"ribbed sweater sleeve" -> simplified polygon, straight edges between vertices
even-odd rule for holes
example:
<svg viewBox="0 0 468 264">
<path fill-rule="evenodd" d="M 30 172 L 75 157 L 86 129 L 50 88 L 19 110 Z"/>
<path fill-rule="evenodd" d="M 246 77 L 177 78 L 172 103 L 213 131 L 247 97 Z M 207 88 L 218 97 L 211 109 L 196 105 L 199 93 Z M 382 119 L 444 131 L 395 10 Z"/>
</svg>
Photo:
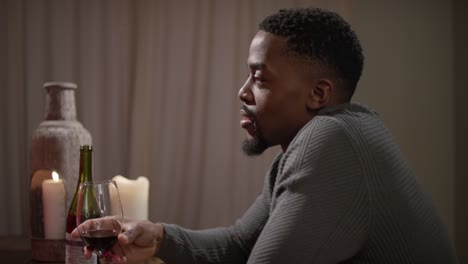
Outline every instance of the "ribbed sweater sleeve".
<svg viewBox="0 0 468 264">
<path fill-rule="evenodd" d="M 271 201 L 272 181 L 271 175 L 276 175 L 277 171 L 277 167 L 281 155 L 278 155 L 275 159 L 267 174 L 262 192 L 242 217 L 235 222 L 235 224 L 229 227 L 222 227 L 197 231 L 186 229 L 176 225 L 163 224 L 165 231 L 165 237 L 161 248 L 157 255 L 167 263 L 221 263 L 225 264 L 236 263 L 246 263 L 250 253 L 269 216 L 270 205 Z"/>
</svg>

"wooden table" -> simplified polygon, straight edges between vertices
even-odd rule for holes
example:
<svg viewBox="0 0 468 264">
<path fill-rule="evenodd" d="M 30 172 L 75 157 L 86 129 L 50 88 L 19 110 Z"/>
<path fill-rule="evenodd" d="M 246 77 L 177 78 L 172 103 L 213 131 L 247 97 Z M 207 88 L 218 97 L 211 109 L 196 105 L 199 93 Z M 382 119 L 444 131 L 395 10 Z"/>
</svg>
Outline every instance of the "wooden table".
<svg viewBox="0 0 468 264">
<path fill-rule="evenodd" d="M 31 261 L 31 251 L 30 242 L 29 238 L 21 237 L 0 237 L 0 255 L 1 263 L 24 264 L 36 263 Z"/>
<path fill-rule="evenodd" d="M 50 263 L 36 262 L 31 260 L 31 252 L 30 239 L 23 237 L 0 237 L 0 263 L 11 264 L 62 264 L 64 263 Z M 155 258 L 145 262 L 144 264 L 164 264 L 159 259 Z"/>
</svg>

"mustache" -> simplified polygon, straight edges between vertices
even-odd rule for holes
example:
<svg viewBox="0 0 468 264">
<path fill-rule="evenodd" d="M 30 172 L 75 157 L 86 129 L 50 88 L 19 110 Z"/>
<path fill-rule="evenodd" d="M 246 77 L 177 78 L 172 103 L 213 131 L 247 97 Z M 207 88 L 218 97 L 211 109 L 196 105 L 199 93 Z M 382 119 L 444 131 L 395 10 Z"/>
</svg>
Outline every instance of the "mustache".
<svg viewBox="0 0 468 264">
<path fill-rule="evenodd" d="M 242 108 L 242 110 L 246 113 L 248 117 L 252 119 L 252 121 L 256 121 L 256 117 L 255 113 L 244 104 L 243 104 L 241 108 Z"/>
</svg>

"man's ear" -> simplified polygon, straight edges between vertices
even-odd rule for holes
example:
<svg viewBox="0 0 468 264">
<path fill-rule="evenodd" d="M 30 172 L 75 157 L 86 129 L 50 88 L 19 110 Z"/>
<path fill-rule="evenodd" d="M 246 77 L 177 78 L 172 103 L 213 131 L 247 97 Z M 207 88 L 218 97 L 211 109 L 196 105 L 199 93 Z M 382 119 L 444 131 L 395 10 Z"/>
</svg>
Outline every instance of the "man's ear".
<svg viewBox="0 0 468 264">
<path fill-rule="evenodd" d="M 319 79 L 309 91 L 308 97 L 307 104 L 308 109 L 313 110 L 317 110 L 323 108 L 323 107 L 328 105 L 330 100 L 331 100 L 331 95 L 334 88 L 334 86 L 333 82 L 328 79 L 321 78 L 323 79 Z"/>
</svg>

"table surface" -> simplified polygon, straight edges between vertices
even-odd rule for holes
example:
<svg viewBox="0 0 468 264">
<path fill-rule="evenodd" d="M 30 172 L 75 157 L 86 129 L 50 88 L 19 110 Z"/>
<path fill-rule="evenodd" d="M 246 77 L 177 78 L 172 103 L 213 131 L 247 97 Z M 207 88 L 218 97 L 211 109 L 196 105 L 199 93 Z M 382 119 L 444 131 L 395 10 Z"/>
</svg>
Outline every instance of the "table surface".
<svg viewBox="0 0 468 264">
<path fill-rule="evenodd" d="M 22 264 L 33 264 L 40 263 L 31 260 L 32 255 L 31 250 L 30 239 L 25 237 L 0 237 L 0 249 L 1 263 Z M 64 264 L 62 263 L 47 263 L 50 264 Z"/>
<path fill-rule="evenodd" d="M 45 263 L 32 261 L 31 258 L 31 253 L 30 238 L 22 237 L 0 237 L 0 263 L 17 264 L 45 264 Z M 163 264 L 162 260 L 155 258 L 152 259 L 147 261 L 146 260 L 145 264 Z M 64 264 L 63 263 L 47 263 L 48 264 Z"/>
<path fill-rule="evenodd" d="M 0 254 L 2 263 L 6 263 L 21 264 L 31 263 L 31 250 L 30 246 L 29 239 L 24 237 L 0 237 Z"/>
<path fill-rule="evenodd" d="M 29 251 L 9 250 L 0 250 L 0 254 L 2 262 L 2 263 L 6 263 L 23 264 L 32 263 L 31 260 L 31 253 L 29 249 Z"/>
</svg>

